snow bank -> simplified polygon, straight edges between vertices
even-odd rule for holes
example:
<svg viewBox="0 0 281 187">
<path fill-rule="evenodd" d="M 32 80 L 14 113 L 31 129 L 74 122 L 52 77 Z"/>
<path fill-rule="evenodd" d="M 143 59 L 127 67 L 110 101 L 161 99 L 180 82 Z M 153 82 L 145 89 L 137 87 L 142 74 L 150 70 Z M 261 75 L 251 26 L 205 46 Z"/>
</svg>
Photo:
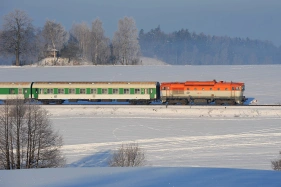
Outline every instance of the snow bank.
<svg viewBox="0 0 281 187">
<path fill-rule="evenodd" d="M 0 171 L 0 186 L 6 187 L 10 186 L 33 187 L 38 187 L 42 186 L 47 187 L 70 187 L 81 186 L 85 187 L 100 186 L 108 186 L 137 187 L 144 186 L 148 187 L 163 186 L 180 186 L 184 187 L 189 186 L 196 186 L 200 187 L 211 186 L 269 186 L 276 187 L 281 185 L 280 179 L 281 173 L 272 171 L 251 170 L 231 169 L 194 168 L 157 168 L 145 167 L 143 168 L 77 168 L 73 169 L 69 168 L 65 169 L 44 169 L 28 170 Z"/>
<path fill-rule="evenodd" d="M 91 105 L 65 105 L 61 106 L 53 105 L 48 106 L 43 106 L 48 110 L 52 116 L 68 116 L 72 117 L 84 115 L 85 116 L 100 116 L 107 117 L 126 116 L 130 118 L 165 118 L 172 118 L 176 117 L 181 118 L 199 117 L 222 118 L 281 118 L 281 106 L 199 106 L 195 106 L 191 105 L 183 106 L 167 105 L 169 106 L 161 105 L 144 105 L 146 106 L 134 105 L 97 105 L 99 106 Z"/>
</svg>

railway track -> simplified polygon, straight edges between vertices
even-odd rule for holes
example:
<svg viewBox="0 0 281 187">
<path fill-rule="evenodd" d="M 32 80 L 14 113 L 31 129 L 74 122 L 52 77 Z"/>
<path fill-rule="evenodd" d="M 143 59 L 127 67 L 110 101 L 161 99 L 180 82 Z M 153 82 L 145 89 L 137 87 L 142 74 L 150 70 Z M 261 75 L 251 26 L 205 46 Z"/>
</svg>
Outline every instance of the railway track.
<svg viewBox="0 0 281 187">
<path fill-rule="evenodd" d="M 181 107 L 179 106 L 187 107 L 185 106 L 196 107 L 200 106 L 205 107 L 211 106 L 214 107 L 281 107 L 281 105 L 277 104 L 279 105 L 269 104 L 271 105 L 198 105 L 173 105 L 157 104 L 141 105 L 123 104 L 110 104 L 106 103 L 102 104 L 98 103 L 78 103 L 77 104 L 73 103 L 69 103 L 65 104 L 41 104 L 39 105 L 50 106 L 48 105 L 55 106 L 88 106 L 86 105 L 93 106 L 133 106 L 131 107 L 136 106 L 168 106 L 166 107 L 176 106 Z"/>
<path fill-rule="evenodd" d="M 239 107 L 281 107 L 281 104 L 256 104 L 250 105 L 246 104 L 240 105 L 239 104 L 235 105 L 225 105 L 207 104 L 190 104 L 184 105 L 178 104 L 174 105 L 172 104 L 168 105 L 157 102 L 146 105 L 147 104 L 131 104 L 127 102 L 119 102 L 121 103 L 115 102 L 68 102 L 60 104 L 56 103 L 53 103 L 45 104 L 41 102 L 32 102 L 32 104 L 37 104 L 45 106 L 87 106 L 87 105 L 92 106 L 124 106 L 148 106 L 146 107 L 153 106 L 164 106 L 168 107 L 175 106 L 181 106 L 185 107 L 187 106 L 192 107 L 199 106 L 206 107 L 210 106 L 215 107 Z M 2 101 L 0 101 L 0 106 L 4 104 L 4 102 Z"/>
</svg>

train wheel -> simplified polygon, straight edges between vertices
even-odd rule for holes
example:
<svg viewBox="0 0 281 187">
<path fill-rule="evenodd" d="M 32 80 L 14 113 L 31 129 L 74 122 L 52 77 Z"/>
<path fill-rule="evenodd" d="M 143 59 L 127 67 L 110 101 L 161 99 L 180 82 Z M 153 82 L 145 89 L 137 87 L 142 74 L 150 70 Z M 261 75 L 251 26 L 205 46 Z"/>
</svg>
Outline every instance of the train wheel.
<svg viewBox="0 0 281 187">
<path fill-rule="evenodd" d="M 218 105 L 223 105 L 225 103 L 221 100 L 215 100 L 215 104 Z"/>
<path fill-rule="evenodd" d="M 42 101 L 41 101 L 43 105 L 48 105 L 50 103 L 46 100 Z"/>
<path fill-rule="evenodd" d="M 128 102 L 132 105 L 136 105 L 137 103 L 137 101 L 132 100 Z"/>
<path fill-rule="evenodd" d="M 233 100 L 231 100 L 227 102 L 229 103 L 227 104 L 231 105 L 235 105 L 237 103 Z"/>
<path fill-rule="evenodd" d="M 58 100 L 57 99 L 56 104 L 62 104 L 64 102 L 62 100 Z"/>
<path fill-rule="evenodd" d="M 183 105 L 187 105 L 189 102 L 186 100 L 182 100 L 181 103 Z"/>
</svg>

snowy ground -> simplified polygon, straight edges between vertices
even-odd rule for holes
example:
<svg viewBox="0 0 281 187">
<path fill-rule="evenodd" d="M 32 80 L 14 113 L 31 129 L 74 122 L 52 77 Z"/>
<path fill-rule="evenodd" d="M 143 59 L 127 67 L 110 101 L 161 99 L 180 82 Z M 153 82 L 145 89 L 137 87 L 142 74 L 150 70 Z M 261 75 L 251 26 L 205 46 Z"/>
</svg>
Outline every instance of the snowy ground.
<svg viewBox="0 0 281 187">
<path fill-rule="evenodd" d="M 271 169 L 271 160 L 277 158 L 280 147 L 281 128 L 280 124 L 281 114 L 281 106 L 275 107 L 254 107 L 212 106 L 208 107 L 196 106 L 159 106 L 65 106 L 59 107 L 55 106 L 46 106 L 54 125 L 63 135 L 65 143 L 63 150 L 68 159 L 68 164 L 72 167 L 107 166 L 107 159 L 112 151 L 122 143 L 138 142 L 146 151 L 149 166 L 169 166 L 178 167 L 189 166 L 212 167 L 241 168 L 250 169 Z"/>
<path fill-rule="evenodd" d="M 171 187 L 185 187 L 189 186 L 194 187 L 207 187 L 211 186 L 218 187 L 238 187 L 280 187 L 281 183 L 280 181 L 281 173 L 273 171 L 255 170 L 229 169 L 201 168 L 183 168 L 163 167 L 159 168 L 155 167 L 131 168 L 119 168 L 98 167 L 94 168 L 71 168 L 24 170 L 4 171 L 0 171 L 0 187 L 13 187 L 17 186 L 24 187 L 98 187 L 102 186 L 107 187 Z"/>
<path fill-rule="evenodd" d="M 69 167 L 95 167 L 57 170 L 38 170 L 38 176 L 33 185 L 29 180 L 26 186 L 71 186 L 69 180 L 73 175 L 74 186 L 90 186 L 94 185 L 113 186 L 154 186 L 158 184 L 162 186 L 176 185 L 183 186 L 187 184 L 194 186 L 209 184 L 213 186 L 265 186 L 262 184 L 281 186 L 275 181 L 280 179 L 281 172 L 271 172 L 271 160 L 277 159 L 279 155 L 281 138 L 281 107 L 242 106 L 238 107 L 226 106 L 168 106 L 156 105 L 147 107 L 141 106 L 94 105 L 74 106 L 65 105 L 59 106 L 44 106 L 47 110 L 55 128 L 63 135 L 64 141 L 63 152 L 66 156 Z M 269 65 L 267 66 L 95 66 L 73 67 L 0 67 L 0 81 L 156 81 L 162 82 L 169 81 L 206 80 L 240 81 L 246 84 L 245 96 L 249 98 L 248 103 L 257 100 L 256 104 L 281 104 L 281 85 L 280 81 L 281 65 Z M 122 143 L 138 142 L 141 147 L 145 149 L 149 167 L 137 170 L 99 168 L 95 166 L 107 166 L 106 161 L 111 151 L 115 149 Z M 18 171 L 8 172 L 0 171 L 0 183 L 10 185 L 24 183 L 8 182 L 9 177 L 23 176 L 20 181 L 25 181 L 24 176 L 29 175 L 29 171 L 24 172 Z M 215 169 L 211 168 L 226 168 L 259 169 L 257 170 Z M 53 178 L 55 182 L 47 181 L 45 174 L 49 177 Z M 137 176 L 142 177 L 146 182 L 140 183 Z M 130 173 L 133 177 L 129 179 L 123 173 Z M 157 167 L 177 167 L 175 168 L 159 168 Z M 93 174 L 93 180 L 87 173 Z M 196 167 L 212 167 L 206 169 Z"/>
</svg>

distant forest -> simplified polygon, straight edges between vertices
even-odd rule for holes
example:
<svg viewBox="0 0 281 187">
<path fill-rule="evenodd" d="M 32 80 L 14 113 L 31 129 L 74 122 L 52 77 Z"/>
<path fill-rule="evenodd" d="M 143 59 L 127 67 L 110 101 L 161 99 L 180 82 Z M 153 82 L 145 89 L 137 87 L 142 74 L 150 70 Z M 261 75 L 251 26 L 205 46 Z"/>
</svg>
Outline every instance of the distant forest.
<svg viewBox="0 0 281 187">
<path fill-rule="evenodd" d="M 141 49 L 142 55 L 148 57 L 156 58 L 172 65 L 238 65 L 261 64 L 281 64 L 281 47 L 277 47 L 268 41 L 253 40 L 248 38 L 244 39 L 239 37 L 233 38 L 225 36 L 214 36 L 206 35 L 202 33 L 198 34 L 189 32 L 187 29 L 182 29 L 168 34 L 162 31 L 161 30 L 160 26 L 156 27 L 158 28 L 152 29 L 146 34 L 142 28 L 139 33 L 139 42 Z"/>
</svg>

